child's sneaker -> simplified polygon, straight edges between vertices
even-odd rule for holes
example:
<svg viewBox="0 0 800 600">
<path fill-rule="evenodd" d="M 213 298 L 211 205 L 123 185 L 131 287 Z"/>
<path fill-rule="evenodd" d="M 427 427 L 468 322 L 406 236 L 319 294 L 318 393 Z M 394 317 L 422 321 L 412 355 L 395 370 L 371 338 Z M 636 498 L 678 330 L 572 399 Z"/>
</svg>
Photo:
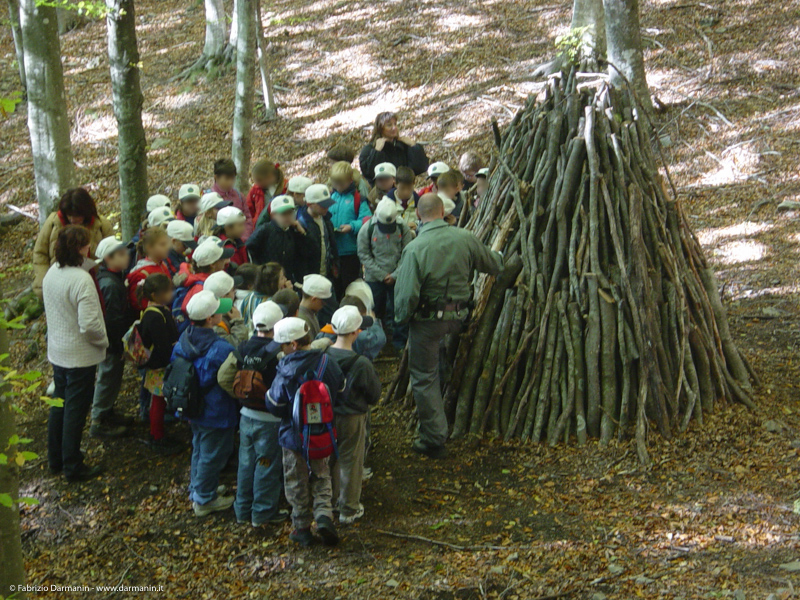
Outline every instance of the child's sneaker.
<svg viewBox="0 0 800 600">
<path fill-rule="evenodd" d="M 352 515 L 346 516 L 340 513 L 339 520 L 340 524 L 344 525 L 348 525 L 352 524 L 357 520 L 363 517 L 365 513 L 365 510 L 363 504 L 359 503 L 359 507 L 356 513 Z"/>
<path fill-rule="evenodd" d="M 265 525 L 278 526 L 282 525 L 289 519 L 290 515 L 290 511 L 286 509 L 279 509 L 273 517 L 264 522 L 260 522 L 252 521 L 251 525 L 255 528 L 261 527 Z"/>
<path fill-rule="evenodd" d="M 302 529 L 296 529 L 291 532 L 289 536 L 290 540 L 304 547 L 309 547 L 314 544 L 315 538 L 312 533 L 310 528 L 304 528 Z"/>
<path fill-rule="evenodd" d="M 317 521 L 317 529 L 319 534 L 322 538 L 323 542 L 326 546 L 335 546 L 339 543 L 339 538 L 334 524 L 331 518 L 326 516 L 322 516 Z"/>
<path fill-rule="evenodd" d="M 208 503 L 204 504 L 198 504 L 197 502 L 193 502 L 193 508 L 194 512 L 197 517 L 203 517 L 215 512 L 225 511 L 233 505 L 235 498 L 232 496 L 217 496 L 215 499 Z"/>
<path fill-rule="evenodd" d="M 363 467 L 362 476 L 362 481 L 366 481 L 370 480 L 373 476 L 374 474 L 373 470 L 369 467 Z"/>
</svg>

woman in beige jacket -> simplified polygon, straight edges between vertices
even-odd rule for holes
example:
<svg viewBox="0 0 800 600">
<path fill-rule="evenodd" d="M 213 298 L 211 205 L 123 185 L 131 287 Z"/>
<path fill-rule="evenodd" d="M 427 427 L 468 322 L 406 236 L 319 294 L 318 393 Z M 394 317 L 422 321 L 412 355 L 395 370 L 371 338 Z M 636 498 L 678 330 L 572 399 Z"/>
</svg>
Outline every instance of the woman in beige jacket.
<svg viewBox="0 0 800 600">
<path fill-rule="evenodd" d="M 113 235 L 113 228 L 108 220 L 98 215 L 96 204 L 87 190 L 83 188 L 73 188 L 64 193 L 60 200 L 58 210 L 50 214 L 39 232 L 34 249 L 34 257 L 33 261 L 35 277 L 33 289 L 40 298 L 42 297 L 42 282 L 46 273 L 55 260 L 55 248 L 59 233 L 66 225 L 80 225 L 88 229 L 90 236 L 90 257 L 94 258 L 94 252 L 101 239 Z"/>
</svg>

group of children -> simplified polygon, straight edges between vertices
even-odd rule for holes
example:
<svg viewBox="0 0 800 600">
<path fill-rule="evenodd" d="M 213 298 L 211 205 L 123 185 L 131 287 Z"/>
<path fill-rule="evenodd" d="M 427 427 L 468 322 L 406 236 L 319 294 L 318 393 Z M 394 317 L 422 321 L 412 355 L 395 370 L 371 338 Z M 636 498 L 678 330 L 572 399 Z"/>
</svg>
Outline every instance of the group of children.
<svg viewBox="0 0 800 600">
<path fill-rule="evenodd" d="M 369 448 L 369 410 L 381 397 L 381 383 L 372 363 L 387 342 L 387 332 L 398 349 L 405 346 L 407 331 L 393 322 L 393 288 L 401 254 L 417 231 L 416 204 L 422 192 L 436 192 L 444 199 L 451 225 L 485 196 L 488 173 L 477 157 L 468 153 L 455 171 L 442 162 L 430 165 L 428 188 L 416 192 L 412 170 L 383 162 L 375 167 L 375 187 L 364 194 L 365 179 L 347 161 L 332 160 L 329 183 L 321 184 L 303 176 L 286 180 L 279 164 L 261 159 L 252 168 L 253 187 L 245 197 L 235 189 L 236 166 L 228 158 L 214 162 L 214 186 L 204 194 L 194 183 L 181 186 L 175 211 L 166 195 L 150 197 L 146 217 L 133 248 L 109 236 L 97 248 L 99 289 L 106 308 L 106 327 L 110 344 L 106 359 L 98 371 L 91 434 L 102 438 L 123 434 L 127 423 L 114 417 L 113 406 L 120 389 L 127 340 L 135 328 L 149 354 L 141 365 L 140 417 L 150 425 L 150 444 L 156 453 L 171 454 L 183 448 L 165 433 L 165 422 L 172 418 L 169 394 L 170 365 L 178 361 L 190 362 L 203 407 L 190 421 L 192 432 L 190 496 L 197 517 L 234 507 L 238 522 L 259 525 L 283 522 L 287 516 L 278 506 L 283 492 L 292 508 L 293 540 L 302 545 L 313 544 L 312 521 L 325 544 L 337 543 L 334 510 L 341 524 L 351 524 L 365 513 L 360 500 L 362 483 L 372 472 L 363 465 Z M 233 453 L 237 427 L 239 432 L 237 488 L 235 498 L 218 485 L 220 474 Z"/>
</svg>

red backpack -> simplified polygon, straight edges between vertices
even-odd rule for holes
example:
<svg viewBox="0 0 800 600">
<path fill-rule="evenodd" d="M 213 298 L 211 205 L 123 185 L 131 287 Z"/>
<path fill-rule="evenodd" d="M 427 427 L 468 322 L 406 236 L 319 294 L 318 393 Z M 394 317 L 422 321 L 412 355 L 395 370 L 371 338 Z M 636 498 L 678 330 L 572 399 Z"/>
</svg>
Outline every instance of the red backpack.
<svg viewBox="0 0 800 600">
<path fill-rule="evenodd" d="M 322 380 L 330 358 L 323 353 L 316 371 L 309 373 L 295 394 L 292 415 L 292 424 L 296 435 L 301 441 L 303 454 L 308 464 L 312 460 L 324 459 L 332 455 L 338 456 L 338 450 L 336 442 L 336 432 L 333 424 L 334 420 L 333 405 L 330 390 Z"/>
</svg>

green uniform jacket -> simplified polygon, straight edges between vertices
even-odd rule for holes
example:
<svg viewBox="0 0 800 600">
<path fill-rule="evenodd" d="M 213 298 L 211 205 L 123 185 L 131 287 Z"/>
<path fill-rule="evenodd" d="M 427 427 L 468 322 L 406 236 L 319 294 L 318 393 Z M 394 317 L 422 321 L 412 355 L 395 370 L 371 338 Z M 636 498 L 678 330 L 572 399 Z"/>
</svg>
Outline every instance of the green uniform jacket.
<svg viewBox="0 0 800 600">
<path fill-rule="evenodd" d="M 424 225 L 414 240 L 407 245 L 403 251 L 400 264 L 396 272 L 397 278 L 395 289 L 395 320 L 401 324 L 410 321 L 423 298 L 431 303 L 443 298 L 452 302 L 468 302 L 471 297 L 474 270 L 496 276 L 503 268 L 503 259 L 501 254 L 492 251 L 469 231 L 450 226 L 442 220 L 435 220 Z"/>
</svg>

